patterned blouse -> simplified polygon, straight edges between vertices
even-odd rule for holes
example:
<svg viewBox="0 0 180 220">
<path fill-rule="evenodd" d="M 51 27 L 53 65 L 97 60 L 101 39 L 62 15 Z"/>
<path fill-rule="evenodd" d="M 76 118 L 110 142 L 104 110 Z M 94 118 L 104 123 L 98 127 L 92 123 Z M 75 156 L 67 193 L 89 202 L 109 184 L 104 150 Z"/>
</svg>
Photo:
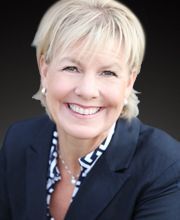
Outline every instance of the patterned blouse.
<svg viewBox="0 0 180 220">
<path fill-rule="evenodd" d="M 97 161 L 105 151 L 107 148 L 109 144 L 114 133 L 115 125 L 116 124 L 113 124 L 107 137 L 100 145 L 100 146 L 93 151 L 89 153 L 85 156 L 79 159 L 79 161 L 81 168 L 81 172 L 78 180 L 75 184 L 74 193 L 73 191 L 71 203 L 79 190 L 81 184 Z M 58 136 L 56 131 L 54 131 L 53 134 L 52 140 L 52 144 L 50 149 L 49 162 L 49 169 L 48 173 L 46 189 L 47 191 L 47 219 L 50 220 L 54 220 L 50 213 L 50 204 L 51 196 L 54 190 L 55 186 L 56 183 L 61 180 L 61 175 L 57 165 L 58 157 L 58 151 L 57 146 L 58 140 Z"/>
</svg>

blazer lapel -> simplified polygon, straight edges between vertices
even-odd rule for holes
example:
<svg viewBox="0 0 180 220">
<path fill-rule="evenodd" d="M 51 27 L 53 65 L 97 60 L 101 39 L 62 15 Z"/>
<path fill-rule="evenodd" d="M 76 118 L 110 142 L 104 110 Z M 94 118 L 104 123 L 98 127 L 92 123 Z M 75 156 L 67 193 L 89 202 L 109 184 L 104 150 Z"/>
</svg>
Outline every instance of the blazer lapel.
<svg viewBox="0 0 180 220">
<path fill-rule="evenodd" d="M 136 144 L 139 131 L 139 123 L 138 119 L 136 119 L 130 124 L 123 120 L 119 121 L 116 126 L 116 131 L 107 150 L 106 151 L 97 162 L 84 181 L 81 186 L 77 194 L 68 211 L 65 219 L 68 220 L 84 219 L 88 220 L 97 219 L 97 217 L 113 198 L 125 183 L 131 175 L 127 169 L 131 161 L 136 148 Z"/>
<path fill-rule="evenodd" d="M 95 169 L 94 169 L 89 173 L 76 196 L 69 209 L 67 215 L 65 219 L 68 220 L 74 220 L 83 219 L 90 220 L 94 219 L 95 220 L 97 217 L 108 204 L 116 193 L 118 192 L 127 179 L 128 179 L 129 175 L 124 173 L 120 174 L 111 171 L 109 168 L 108 164 L 100 158 L 96 165 Z"/>
<path fill-rule="evenodd" d="M 48 123 L 44 126 L 43 127 L 36 139 L 34 143 L 28 148 L 26 153 L 27 161 L 27 171 L 26 182 L 27 190 L 26 188 L 27 207 L 26 205 L 27 211 L 27 218 L 25 219 L 41 219 L 41 220 L 45 219 L 46 215 L 46 183 L 47 177 L 48 161 L 49 151 L 51 144 L 52 133 L 54 128 L 54 124 L 50 121 L 48 119 Z"/>
</svg>

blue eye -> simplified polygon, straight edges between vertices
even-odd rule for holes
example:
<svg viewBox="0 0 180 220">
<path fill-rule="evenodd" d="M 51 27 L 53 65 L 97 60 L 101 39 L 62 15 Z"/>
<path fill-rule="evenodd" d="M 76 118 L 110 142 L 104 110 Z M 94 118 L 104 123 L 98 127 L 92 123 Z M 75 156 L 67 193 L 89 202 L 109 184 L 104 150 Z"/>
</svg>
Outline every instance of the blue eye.
<svg viewBox="0 0 180 220">
<path fill-rule="evenodd" d="M 115 72 L 109 71 L 103 71 L 101 74 L 101 75 L 109 77 L 112 76 L 117 77 L 117 74 Z"/>
<path fill-rule="evenodd" d="M 78 71 L 77 67 L 73 66 L 68 66 L 62 69 L 63 71 L 74 72 L 78 72 Z"/>
</svg>

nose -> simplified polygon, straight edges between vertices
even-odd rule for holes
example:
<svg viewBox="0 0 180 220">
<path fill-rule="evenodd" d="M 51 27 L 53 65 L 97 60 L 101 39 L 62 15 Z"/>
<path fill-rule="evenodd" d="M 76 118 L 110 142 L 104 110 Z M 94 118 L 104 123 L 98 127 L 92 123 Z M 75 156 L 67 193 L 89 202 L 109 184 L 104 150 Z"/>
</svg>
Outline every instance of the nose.
<svg viewBox="0 0 180 220">
<path fill-rule="evenodd" d="M 75 94 L 84 99 L 88 100 L 97 98 L 99 96 L 99 92 L 98 79 L 92 74 L 84 74 L 78 82 L 78 84 L 76 86 L 75 90 Z"/>
</svg>

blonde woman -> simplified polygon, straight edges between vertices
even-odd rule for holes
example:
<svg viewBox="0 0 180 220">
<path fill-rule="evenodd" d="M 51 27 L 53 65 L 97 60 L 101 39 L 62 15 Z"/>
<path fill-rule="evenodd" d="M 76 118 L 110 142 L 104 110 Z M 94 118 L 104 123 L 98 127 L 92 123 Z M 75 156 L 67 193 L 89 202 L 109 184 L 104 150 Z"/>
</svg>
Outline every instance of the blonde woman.
<svg viewBox="0 0 180 220">
<path fill-rule="evenodd" d="M 41 79 L 39 91 L 33 96 L 45 107 L 46 115 L 16 123 L 8 131 L 0 155 L 0 220 L 54 220 L 164 220 L 179 220 L 180 216 L 180 144 L 166 133 L 160 130 L 144 124 L 138 119 L 138 99 L 133 86 L 140 71 L 145 49 L 145 38 L 143 29 L 138 19 L 131 10 L 121 3 L 113 0 L 60 0 L 50 7 L 42 18 L 33 42 L 36 49 L 37 59 Z"/>
</svg>

